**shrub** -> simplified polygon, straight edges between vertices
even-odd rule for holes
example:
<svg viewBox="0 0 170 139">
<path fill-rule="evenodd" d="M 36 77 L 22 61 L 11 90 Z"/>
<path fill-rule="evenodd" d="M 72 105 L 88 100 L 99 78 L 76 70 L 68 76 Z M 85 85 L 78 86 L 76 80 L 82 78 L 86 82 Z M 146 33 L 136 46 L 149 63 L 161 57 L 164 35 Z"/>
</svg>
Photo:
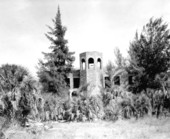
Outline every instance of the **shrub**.
<svg viewBox="0 0 170 139">
<path fill-rule="evenodd" d="M 34 80 L 26 69 L 20 66 L 14 65 L 9 65 L 7 64 L 0 67 L 0 76 L 1 104 L 1 112 L 3 116 L 7 117 L 9 121 L 13 121 L 15 120 L 24 125 L 25 125 L 26 118 L 29 116 L 35 119 L 36 117 L 34 116 L 38 114 L 36 102 L 37 102 L 38 96 L 40 96 L 39 91 L 39 89 L 36 81 Z"/>
<path fill-rule="evenodd" d="M 133 94 L 124 90 L 121 88 L 116 88 L 115 90 L 113 89 L 111 93 L 109 92 L 104 92 L 103 94 L 104 110 L 105 114 L 104 119 L 114 121 L 119 118 L 128 119 L 132 117 L 136 117 L 137 118 L 142 117 L 147 114 L 148 114 L 151 108 L 151 101 L 150 99 L 144 92 L 140 94 Z"/>
<path fill-rule="evenodd" d="M 55 109 L 56 113 L 57 120 L 74 121 L 91 121 L 97 119 L 102 119 L 103 113 L 103 103 L 100 96 L 90 96 L 89 92 L 87 90 L 89 89 L 87 89 L 89 85 L 88 84 L 78 88 L 80 89 L 76 92 L 73 93 L 77 95 L 75 95 L 70 98 L 70 95 L 68 95 L 68 97 L 64 99 L 60 98 L 61 97 L 56 97 L 58 101 L 57 100 L 57 105 L 54 105 L 51 110 L 48 105 L 49 112 L 50 110 L 54 111 Z M 53 105 L 53 104 L 50 103 L 54 102 L 50 99 L 51 100 L 47 103 L 50 105 Z M 47 106 L 43 107 L 46 108 Z"/>
</svg>

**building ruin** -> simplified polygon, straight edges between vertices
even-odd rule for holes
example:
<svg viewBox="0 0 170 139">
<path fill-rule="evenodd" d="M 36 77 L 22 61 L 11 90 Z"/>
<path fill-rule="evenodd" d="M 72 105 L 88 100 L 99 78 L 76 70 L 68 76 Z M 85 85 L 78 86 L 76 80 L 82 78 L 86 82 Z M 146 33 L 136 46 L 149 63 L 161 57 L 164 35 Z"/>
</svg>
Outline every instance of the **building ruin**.
<svg viewBox="0 0 170 139">
<path fill-rule="evenodd" d="M 80 69 L 74 71 L 68 75 L 68 82 L 70 87 L 70 91 L 72 92 L 75 91 L 81 86 L 89 84 L 90 88 L 93 88 L 94 92 L 100 92 L 100 90 L 98 90 L 102 87 L 105 87 L 105 81 L 107 78 L 107 76 L 104 71 L 103 66 L 103 58 L 102 53 L 95 51 L 91 51 L 93 52 L 84 52 L 79 55 L 79 57 Z M 122 83 L 124 83 L 121 78 L 122 75 L 117 75 L 119 76 L 115 76 L 113 79 L 114 84 L 119 86 Z M 127 80 L 126 78 L 128 84 L 132 84 L 132 76 L 129 76 Z"/>
<path fill-rule="evenodd" d="M 103 60 L 102 53 L 94 51 L 92 52 L 85 52 L 80 54 L 80 68 L 79 70 L 75 70 L 71 73 L 70 73 L 68 77 L 68 81 L 70 86 L 70 90 L 73 91 L 80 87 L 81 86 L 88 84 L 93 87 L 96 88 L 102 87 L 104 84 L 104 79 L 103 64 Z"/>
</svg>

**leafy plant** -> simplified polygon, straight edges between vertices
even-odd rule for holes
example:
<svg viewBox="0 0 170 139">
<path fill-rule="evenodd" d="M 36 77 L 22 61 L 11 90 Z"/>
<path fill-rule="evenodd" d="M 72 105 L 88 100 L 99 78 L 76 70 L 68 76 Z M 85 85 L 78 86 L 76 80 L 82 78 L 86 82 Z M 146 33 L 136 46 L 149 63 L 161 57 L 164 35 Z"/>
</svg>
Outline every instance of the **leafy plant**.
<svg viewBox="0 0 170 139">
<path fill-rule="evenodd" d="M 2 115 L 9 119 L 9 121 L 17 120 L 18 122 L 22 121 L 25 123 L 26 120 L 24 120 L 34 109 L 38 109 L 36 107 L 36 101 L 38 93 L 37 82 L 34 80 L 26 69 L 20 66 L 16 65 L 12 65 L 6 64 L 7 65 L 2 65 L 2 67 L 0 67 L 0 76 L 1 96 L 1 107 Z"/>
</svg>

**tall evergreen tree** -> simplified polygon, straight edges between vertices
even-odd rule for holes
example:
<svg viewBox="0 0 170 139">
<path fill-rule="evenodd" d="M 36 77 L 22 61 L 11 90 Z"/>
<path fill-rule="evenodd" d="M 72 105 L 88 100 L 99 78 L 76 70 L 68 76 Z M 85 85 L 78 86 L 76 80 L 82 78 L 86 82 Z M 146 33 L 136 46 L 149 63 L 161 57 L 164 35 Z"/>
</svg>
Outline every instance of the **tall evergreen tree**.
<svg viewBox="0 0 170 139">
<path fill-rule="evenodd" d="M 149 22 L 144 26 L 141 34 L 136 33 L 135 39 L 134 40 L 130 45 L 129 53 L 130 57 L 130 72 L 134 74 L 134 85 L 132 86 L 132 90 L 136 92 L 141 92 L 139 91 L 144 90 L 147 88 L 160 88 L 161 86 L 161 82 L 160 82 L 155 78 L 162 73 L 168 72 L 167 71 L 170 65 L 170 31 L 167 24 L 163 22 L 162 18 L 155 19 L 155 21 L 152 17 Z"/>
<path fill-rule="evenodd" d="M 49 26 L 50 32 L 47 33 L 46 36 L 51 42 L 51 46 L 48 48 L 52 49 L 50 53 L 43 53 L 44 55 L 44 61 L 40 60 L 39 64 L 40 66 L 38 73 L 39 79 L 43 86 L 44 91 L 49 92 L 56 93 L 59 95 L 61 95 L 62 90 L 67 88 L 67 74 L 71 72 L 72 68 L 72 63 L 73 63 L 75 59 L 73 55 L 74 53 L 75 52 L 70 52 L 68 47 L 67 44 L 68 43 L 66 39 L 64 38 L 66 30 L 66 27 L 63 26 L 61 21 L 61 17 L 60 10 L 58 7 L 58 11 L 55 18 L 54 20 L 53 18 L 54 28 L 50 27 Z"/>
</svg>

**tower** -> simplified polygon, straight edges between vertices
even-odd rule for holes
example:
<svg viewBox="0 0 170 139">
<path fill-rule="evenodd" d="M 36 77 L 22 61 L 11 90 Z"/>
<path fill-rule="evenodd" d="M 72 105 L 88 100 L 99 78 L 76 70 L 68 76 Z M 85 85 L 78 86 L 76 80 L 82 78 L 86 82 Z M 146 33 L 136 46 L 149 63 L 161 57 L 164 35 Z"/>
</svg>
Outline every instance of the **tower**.
<svg viewBox="0 0 170 139">
<path fill-rule="evenodd" d="M 85 52 L 80 54 L 80 85 L 82 85 L 89 84 L 89 85 L 94 87 L 95 88 L 97 87 L 98 88 L 102 86 L 103 86 L 103 64 L 102 53 L 94 51 L 92 52 Z"/>
</svg>

